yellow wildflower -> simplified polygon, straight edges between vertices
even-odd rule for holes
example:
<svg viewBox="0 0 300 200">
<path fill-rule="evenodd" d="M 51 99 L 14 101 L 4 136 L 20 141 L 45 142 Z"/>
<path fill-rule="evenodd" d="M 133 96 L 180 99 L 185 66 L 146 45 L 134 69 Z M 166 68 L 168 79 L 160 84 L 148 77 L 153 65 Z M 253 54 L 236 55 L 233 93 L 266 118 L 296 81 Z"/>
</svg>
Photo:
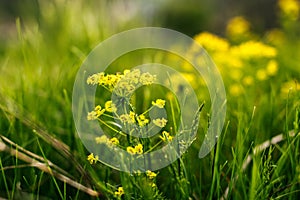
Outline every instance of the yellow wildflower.
<svg viewBox="0 0 300 200">
<path fill-rule="evenodd" d="M 163 131 L 162 134 L 162 136 L 158 136 L 165 142 L 168 141 L 172 141 L 173 138 L 174 137 L 169 135 L 171 134 L 166 131 Z"/>
<path fill-rule="evenodd" d="M 118 145 L 119 144 L 119 140 L 115 137 L 111 138 L 108 142 L 109 144 Z"/>
<path fill-rule="evenodd" d="M 299 2 L 296 0 L 279 0 L 278 4 L 280 9 L 283 13 L 285 15 L 293 20 L 297 20 L 299 16 L 299 12 L 300 8 Z"/>
<path fill-rule="evenodd" d="M 157 175 L 157 174 L 149 170 L 148 171 L 147 169 L 146 174 L 149 179 L 154 179 Z"/>
<path fill-rule="evenodd" d="M 142 154 L 143 152 L 143 148 L 142 144 L 139 144 L 134 147 L 136 153 L 138 154 Z"/>
<path fill-rule="evenodd" d="M 107 143 L 108 141 L 108 139 L 106 135 L 101 135 L 103 136 L 97 137 L 95 139 L 96 143 L 99 144 Z"/>
<path fill-rule="evenodd" d="M 248 41 L 246 42 L 241 44 L 237 46 L 232 47 L 231 49 L 231 53 L 234 55 L 244 59 L 259 58 L 264 58 L 262 57 L 270 58 L 275 57 L 277 53 L 276 49 L 275 48 L 264 44 L 260 42 L 254 41 Z"/>
<path fill-rule="evenodd" d="M 268 75 L 271 76 L 273 76 L 277 73 L 278 69 L 278 63 L 274 60 L 270 60 L 267 65 L 267 66 L 266 70 Z"/>
<path fill-rule="evenodd" d="M 240 85 L 238 84 L 234 84 L 230 86 L 229 90 L 230 94 L 234 96 L 238 96 L 242 94 L 242 89 Z"/>
<path fill-rule="evenodd" d="M 194 39 L 205 48 L 208 50 L 213 51 L 227 51 L 229 47 L 229 45 L 228 41 L 215 35 L 208 32 L 204 32 L 197 35 L 196 35 Z"/>
<path fill-rule="evenodd" d="M 156 126 L 161 127 L 161 128 L 166 126 L 167 122 L 167 120 L 163 118 L 160 119 L 159 117 L 158 119 L 154 119 L 153 122 Z"/>
<path fill-rule="evenodd" d="M 149 124 L 149 119 L 145 119 L 147 118 L 142 114 L 138 116 L 137 120 L 140 127 L 142 127 L 146 125 L 148 122 Z"/>
<path fill-rule="evenodd" d="M 120 115 L 120 119 L 123 123 L 127 123 L 126 122 L 130 124 L 136 123 L 135 122 L 135 113 L 131 111 L 130 110 L 130 114 L 124 114 Z"/>
<path fill-rule="evenodd" d="M 98 156 L 94 156 L 94 155 L 92 152 L 89 156 L 88 154 L 87 160 L 91 163 L 89 164 L 93 164 L 97 162 L 98 160 L 99 162 L 99 157 Z"/>
<path fill-rule="evenodd" d="M 257 79 L 261 81 L 268 79 L 267 78 L 267 71 L 263 69 L 259 69 L 256 74 Z"/>
<path fill-rule="evenodd" d="M 155 81 L 156 77 L 155 75 L 151 75 L 151 74 L 147 72 L 142 74 L 141 73 L 140 79 L 140 83 L 143 85 L 149 85 L 153 83 Z"/>
<path fill-rule="evenodd" d="M 250 28 L 250 24 L 245 18 L 241 16 L 238 16 L 231 19 L 230 20 L 227 25 L 226 30 L 227 34 L 231 36 L 241 35 L 248 32 Z"/>
<path fill-rule="evenodd" d="M 115 196 L 118 198 L 119 198 L 124 194 L 124 190 L 123 187 L 118 187 L 118 190 L 114 192 Z"/>
<path fill-rule="evenodd" d="M 157 106 L 159 108 L 163 108 L 165 105 L 165 100 L 159 99 L 157 99 L 156 102 L 152 101 L 152 105 Z"/>
<path fill-rule="evenodd" d="M 281 90 L 281 94 L 284 96 L 287 96 L 289 92 L 294 91 L 300 91 L 299 83 L 295 80 L 291 81 L 289 81 L 282 84 Z"/>
<path fill-rule="evenodd" d="M 249 76 L 247 76 L 243 78 L 243 83 L 248 86 L 253 84 L 253 77 Z"/>
<path fill-rule="evenodd" d="M 126 149 L 128 153 L 132 154 L 133 155 L 137 153 L 135 149 L 136 148 L 134 148 L 130 146 L 129 145 Z"/>
<path fill-rule="evenodd" d="M 111 102 L 113 101 L 107 101 L 105 104 L 105 110 L 109 112 L 116 112 L 117 110 L 116 106 L 114 106 L 116 105 Z"/>
<path fill-rule="evenodd" d="M 94 85 L 99 84 L 100 80 L 104 77 L 104 72 L 100 72 L 102 73 L 97 73 L 92 75 L 87 78 L 87 84 L 92 85 Z"/>
<path fill-rule="evenodd" d="M 105 109 L 102 109 L 100 105 L 99 105 L 95 107 L 93 111 L 89 112 L 88 111 L 87 120 L 94 120 L 98 118 L 100 116 L 105 112 Z"/>
</svg>

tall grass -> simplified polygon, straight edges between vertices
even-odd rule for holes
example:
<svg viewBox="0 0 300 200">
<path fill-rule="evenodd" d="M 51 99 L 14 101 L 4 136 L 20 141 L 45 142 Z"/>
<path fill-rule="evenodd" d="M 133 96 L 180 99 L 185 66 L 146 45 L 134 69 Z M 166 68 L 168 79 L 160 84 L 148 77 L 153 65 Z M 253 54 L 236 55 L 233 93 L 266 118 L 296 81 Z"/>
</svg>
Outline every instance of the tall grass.
<svg viewBox="0 0 300 200">
<path fill-rule="evenodd" d="M 209 155 L 202 159 L 197 159 L 203 136 L 208 124 L 210 107 L 208 102 L 201 113 L 201 120 L 198 132 L 199 137 L 182 157 L 171 165 L 156 172 L 158 177 L 151 181 L 145 174 L 132 175 L 114 170 L 100 163 L 91 166 L 87 159 L 88 152 L 79 139 L 74 126 L 71 106 L 72 88 L 76 73 L 85 57 L 99 42 L 120 31 L 140 26 L 154 25 L 143 18 L 135 17 L 122 21 L 114 9 L 119 5 L 126 11 L 126 2 L 118 3 L 114 1 L 99 1 L 88 4 L 83 1 L 58 1 L 36 1 L 38 9 L 36 20 L 23 21 L 22 17 L 17 19 L 15 24 L 16 30 L 4 47 L 5 52 L 0 58 L 0 171 L 0 197 L 11 199 L 29 198 L 34 199 L 89 199 L 114 199 L 119 186 L 125 189 L 121 199 L 296 199 L 300 193 L 300 142 L 299 127 L 300 123 L 299 64 L 299 52 L 300 44 L 298 40 L 299 20 L 294 21 L 281 13 L 281 27 L 279 31 L 283 38 L 279 43 L 271 43 L 267 34 L 259 40 L 274 46 L 278 52 L 276 57 L 279 67 L 278 73 L 267 80 L 254 82 L 252 86 L 242 86 L 243 91 L 238 94 L 230 92 L 230 87 L 235 84 L 235 80 L 230 78 L 231 68 L 220 69 L 227 89 L 228 108 L 225 127 L 213 150 Z M 262 64 L 250 59 L 242 70 L 246 74 L 255 77 L 256 71 Z M 206 88 L 200 85 L 196 89 L 201 100 L 208 98 Z M 156 61 L 155 53 L 149 51 L 147 59 Z M 124 58 L 124 64 L 133 65 L 128 58 Z M 114 67 L 118 69 L 120 63 L 116 62 Z M 188 75 L 192 75 L 193 71 L 188 71 Z M 163 97 L 164 93 L 155 93 Z M 241 41 L 250 40 L 242 37 Z M 239 43 L 232 39 L 232 43 Z M 149 185 L 154 182 L 155 186 Z"/>
</svg>

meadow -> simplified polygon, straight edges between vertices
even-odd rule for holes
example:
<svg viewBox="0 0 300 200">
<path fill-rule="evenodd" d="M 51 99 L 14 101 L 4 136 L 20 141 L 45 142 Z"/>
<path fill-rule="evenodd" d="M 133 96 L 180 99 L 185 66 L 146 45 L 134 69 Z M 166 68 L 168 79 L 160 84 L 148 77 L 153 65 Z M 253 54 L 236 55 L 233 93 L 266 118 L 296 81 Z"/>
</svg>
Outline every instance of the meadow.
<svg viewBox="0 0 300 200">
<path fill-rule="evenodd" d="M 193 39 L 203 46 L 216 65 L 222 76 L 226 92 L 227 108 L 224 126 L 212 151 L 203 158 L 199 159 L 198 154 L 210 123 L 211 103 L 205 82 L 196 75 L 192 65 L 175 55 L 161 51 L 149 49 L 132 52 L 121 57 L 111 64 L 103 74 L 87 78 L 87 85 L 98 85 L 95 100 L 98 104 L 88 113 L 83 113 L 83 118 L 90 120 L 98 120 L 101 127 L 108 133 L 111 139 L 96 137 L 92 139 L 97 144 L 105 143 L 117 146 L 132 154 L 139 155 L 152 150 L 161 148 L 176 137 L 177 128 L 181 121 L 181 112 L 177 102 L 168 89 L 155 85 L 149 74 L 135 71 L 131 68 L 144 63 L 162 63 L 178 70 L 192 86 L 201 107 L 196 138 L 182 156 L 170 165 L 155 171 L 129 173 L 120 171 L 101 163 L 101 156 L 89 151 L 79 137 L 73 117 L 72 102 L 74 82 L 78 71 L 88 55 L 98 44 L 113 35 L 133 28 L 151 26 L 160 26 L 159 22 L 154 22 L 145 17 L 131 16 L 125 4 L 114 1 L 99 1 L 88 4 L 81 0 L 71 1 L 55 0 L 53 1 L 36 1 L 34 14 L 36 18 L 17 18 L 1 38 L 0 54 L 0 199 L 179 199 L 297 199 L 300 195 L 300 22 L 300 2 L 296 0 L 280 0 L 276 2 L 278 22 L 278 27 L 259 33 L 253 32 L 253 26 L 246 17 L 241 15 L 232 17 L 226 24 L 225 32 L 221 35 L 206 31 L 193 35 Z M 138 76 L 139 87 L 127 102 L 133 111 L 116 117 L 112 115 L 117 109 L 109 100 L 113 88 L 127 75 L 132 82 Z M 143 127 L 149 123 L 148 112 L 165 107 L 169 121 L 160 120 L 154 121 L 152 130 L 156 130 L 154 126 L 162 128 L 162 132 L 150 139 L 137 139 L 127 136 L 119 131 L 122 124 L 130 131 L 136 122 L 140 128 L 136 131 L 141 134 L 148 133 Z M 172 83 L 179 91 L 182 86 L 181 81 Z M 187 54 L 194 52 L 191 46 Z M 112 118 L 120 121 L 111 122 Z"/>
</svg>

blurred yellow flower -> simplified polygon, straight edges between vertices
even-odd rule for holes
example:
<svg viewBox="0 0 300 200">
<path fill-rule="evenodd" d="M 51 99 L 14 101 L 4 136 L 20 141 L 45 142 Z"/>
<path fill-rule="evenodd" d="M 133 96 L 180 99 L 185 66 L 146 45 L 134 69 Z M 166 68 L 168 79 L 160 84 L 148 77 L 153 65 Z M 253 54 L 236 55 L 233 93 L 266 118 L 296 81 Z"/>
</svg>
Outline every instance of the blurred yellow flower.
<svg viewBox="0 0 300 200">
<path fill-rule="evenodd" d="M 253 82 L 253 77 L 249 76 L 247 76 L 243 78 L 243 83 L 248 86 L 253 84 L 254 80 Z"/>
<path fill-rule="evenodd" d="M 299 12 L 300 8 L 299 2 L 296 0 L 279 0 L 278 4 L 280 9 L 283 13 L 286 16 L 293 20 L 297 20 L 299 16 Z"/>
<path fill-rule="evenodd" d="M 167 122 L 167 120 L 163 118 L 159 119 L 158 117 L 158 119 L 154 119 L 153 122 L 155 125 L 162 128 L 166 126 Z"/>
<path fill-rule="evenodd" d="M 229 47 L 229 45 L 228 41 L 224 39 L 213 34 L 206 32 L 204 32 L 197 35 L 196 35 L 194 39 L 206 49 L 209 51 L 227 51 Z"/>
<path fill-rule="evenodd" d="M 96 143 L 99 144 L 107 143 L 108 141 L 108 139 L 106 135 L 101 135 L 103 136 L 97 137 L 95 139 Z"/>
<path fill-rule="evenodd" d="M 244 59 L 259 58 L 264 58 L 262 57 L 270 58 L 275 57 L 277 54 L 277 50 L 273 47 L 266 45 L 260 42 L 254 41 L 248 41 L 246 42 L 241 44 L 237 46 L 232 47 L 231 49 L 231 53 L 234 55 Z"/>
<path fill-rule="evenodd" d="M 140 127 L 142 127 L 146 125 L 148 122 L 149 124 L 149 119 L 146 118 L 145 115 L 142 114 L 138 116 L 137 120 Z"/>
<path fill-rule="evenodd" d="M 290 81 L 283 83 L 281 89 L 281 93 L 283 96 L 287 96 L 289 92 L 294 91 L 300 91 L 299 83 L 295 80 L 291 80 L 293 81 Z"/>
<path fill-rule="evenodd" d="M 243 17 L 242 16 L 238 16 L 229 20 L 228 25 L 227 23 L 226 31 L 229 36 L 234 36 L 243 34 L 249 31 L 250 27 L 250 23 Z"/>
<path fill-rule="evenodd" d="M 278 63 L 274 60 L 270 60 L 267 65 L 266 69 L 267 73 L 269 76 L 273 76 L 276 75 L 276 74 L 278 70 Z"/>
<path fill-rule="evenodd" d="M 261 81 L 266 80 L 268 76 L 267 75 L 267 71 L 264 69 L 259 69 L 256 74 L 257 79 Z"/>
<path fill-rule="evenodd" d="M 234 84 L 230 86 L 229 91 L 232 96 L 237 96 L 241 95 L 243 91 L 240 85 L 238 84 Z"/>
<path fill-rule="evenodd" d="M 280 45 L 284 42 L 285 36 L 283 32 L 279 29 L 272 29 L 272 30 L 266 33 L 266 40 L 270 43 L 276 45 Z"/>
</svg>

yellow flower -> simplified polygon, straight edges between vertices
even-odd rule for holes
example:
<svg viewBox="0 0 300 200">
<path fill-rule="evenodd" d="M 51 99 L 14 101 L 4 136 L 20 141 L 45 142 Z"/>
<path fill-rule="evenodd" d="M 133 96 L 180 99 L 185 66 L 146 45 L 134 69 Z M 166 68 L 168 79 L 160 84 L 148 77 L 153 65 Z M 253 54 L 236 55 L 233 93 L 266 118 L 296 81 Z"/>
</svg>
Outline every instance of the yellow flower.
<svg viewBox="0 0 300 200">
<path fill-rule="evenodd" d="M 157 175 L 157 174 L 149 170 L 148 171 L 147 169 L 146 174 L 149 179 L 154 179 Z"/>
<path fill-rule="evenodd" d="M 100 116 L 105 112 L 105 109 L 102 109 L 100 105 L 99 105 L 95 107 L 93 111 L 89 112 L 88 111 L 87 120 L 94 120 L 98 118 Z"/>
<path fill-rule="evenodd" d="M 108 139 L 106 135 L 101 135 L 103 136 L 97 137 L 95 139 L 96 143 L 99 144 L 107 143 L 108 141 Z"/>
<path fill-rule="evenodd" d="M 159 99 L 157 99 L 156 102 L 152 101 L 152 105 L 157 106 L 159 108 L 163 108 L 165 105 L 165 100 Z"/>
<path fill-rule="evenodd" d="M 102 73 L 97 73 L 92 75 L 87 78 L 87 84 L 92 85 L 94 85 L 99 84 L 100 80 L 104 77 L 104 72 L 100 72 Z"/>
<path fill-rule="evenodd" d="M 288 17 L 292 19 L 293 20 L 297 20 L 299 16 L 299 12 L 300 8 L 299 2 L 296 0 L 279 0 L 278 4 L 279 6 L 279 7 L 283 13 L 284 14 Z"/>
<path fill-rule="evenodd" d="M 267 71 L 263 69 L 259 69 L 256 74 L 257 79 L 261 81 L 263 81 L 267 79 Z"/>
<path fill-rule="evenodd" d="M 155 81 L 156 77 L 155 75 L 151 75 L 151 74 L 147 72 L 142 74 L 141 73 L 140 79 L 140 83 L 143 85 L 149 85 L 153 83 Z"/>
<path fill-rule="evenodd" d="M 240 85 L 238 84 L 234 84 L 230 86 L 229 90 L 230 94 L 234 96 L 238 96 L 242 94 L 242 89 Z"/>
<path fill-rule="evenodd" d="M 266 71 L 267 69 L 267 73 L 269 76 L 273 76 L 277 73 L 278 69 L 278 63 L 274 60 L 270 60 L 267 65 Z"/>
<path fill-rule="evenodd" d="M 126 149 L 128 153 L 132 154 L 133 155 L 137 153 L 135 149 L 136 148 L 134 148 L 130 146 L 129 145 Z"/>
<path fill-rule="evenodd" d="M 94 155 L 92 152 L 89 156 L 88 154 L 87 160 L 91 163 L 89 164 L 93 164 L 97 162 L 98 160 L 99 162 L 99 157 L 98 156 L 94 156 Z"/>
<path fill-rule="evenodd" d="M 116 106 L 114 106 L 116 105 L 111 102 L 113 101 L 107 101 L 105 104 L 105 110 L 109 112 L 116 112 L 117 110 Z"/>
<path fill-rule="evenodd" d="M 163 131 L 162 134 L 162 136 L 158 136 L 165 142 L 168 141 L 172 141 L 173 138 L 174 137 L 169 135 L 171 134 L 166 131 Z"/>
<path fill-rule="evenodd" d="M 145 119 L 147 118 L 142 114 L 138 116 L 137 120 L 140 127 L 142 127 L 146 125 L 148 122 L 149 124 L 149 119 Z"/>
<path fill-rule="evenodd" d="M 124 114 L 120 115 L 120 119 L 123 123 L 127 123 L 126 122 L 130 124 L 136 123 L 135 122 L 135 113 L 131 111 L 130 110 L 130 114 Z"/>
<path fill-rule="evenodd" d="M 254 41 L 248 41 L 246 42 L 241 44 L 237 46 L 232 47 L 231 49 L 231 53 L 234 55 L 244 59 L 259 58 L 264 58 L 262 57 L 270 58 L 275 57 L 277 53 L 277 50 L 273 47 L 266 45 L 260 42 Z"/>
<path fill-rule="evenodd" d="M 250 28 L 250 24 L 245 18 L 241 16 L 238 16 L 231 19 L 230 20 L 227 25 L 226 30 L 227 34 L 231 36 L 234 36 L 243 34 L 248 32 Z"/>
<path fill-rule="evenodd" d="M 213 34 L 206 32 L 204 32 L 197 35 L 196 35 L 194 39 L 205 48 L 209 51 L 227 51 L 229 47 L 229 45 L 228 41 Z"/>
<path fill-rule="evenodd" d="M 248 86 L 253 84 L 253 78 L 250 76 L 246 76 L 245 78 L 244 76 L 243 83 Z"/>
<path fill-rule="evenodd" d="M 118 187 L 118 190 L 114 192 L 116 193 L 114 193 L 117 198 L 119 198 L 124 194 L 124 190 L 123 187 Z"/>
<path fill-rule="evenodd" d="M 154 119 L 153 122 L 155 125 L 162 128 L 166 126 L 167 122 L 167 120 L 163 118 L 159 119 L 158 117 L 158 119 Z"/>
<path fill-rule="evenodd" d="M 290 81 L 283 83 L 281 89 L 281 93 L 283 96 L 287 96 L 289 92 L 294 91 L 300 91 L 299 82 L 298 83 L 295 79 L 294 81 Z"/>
<path fill-rule="evenodd" d="M 138 154 L 142 154 L 143 152 L 143 148 L 142 144 L 139 144 L 134 147 L 136 153 Z"/>
<path fill-rule="evenodd" d="M 118 145 L 119 144 L 119 140 L 115 137 L 111 138 L 108 142 L 109 144 Z"/>
</svg>

